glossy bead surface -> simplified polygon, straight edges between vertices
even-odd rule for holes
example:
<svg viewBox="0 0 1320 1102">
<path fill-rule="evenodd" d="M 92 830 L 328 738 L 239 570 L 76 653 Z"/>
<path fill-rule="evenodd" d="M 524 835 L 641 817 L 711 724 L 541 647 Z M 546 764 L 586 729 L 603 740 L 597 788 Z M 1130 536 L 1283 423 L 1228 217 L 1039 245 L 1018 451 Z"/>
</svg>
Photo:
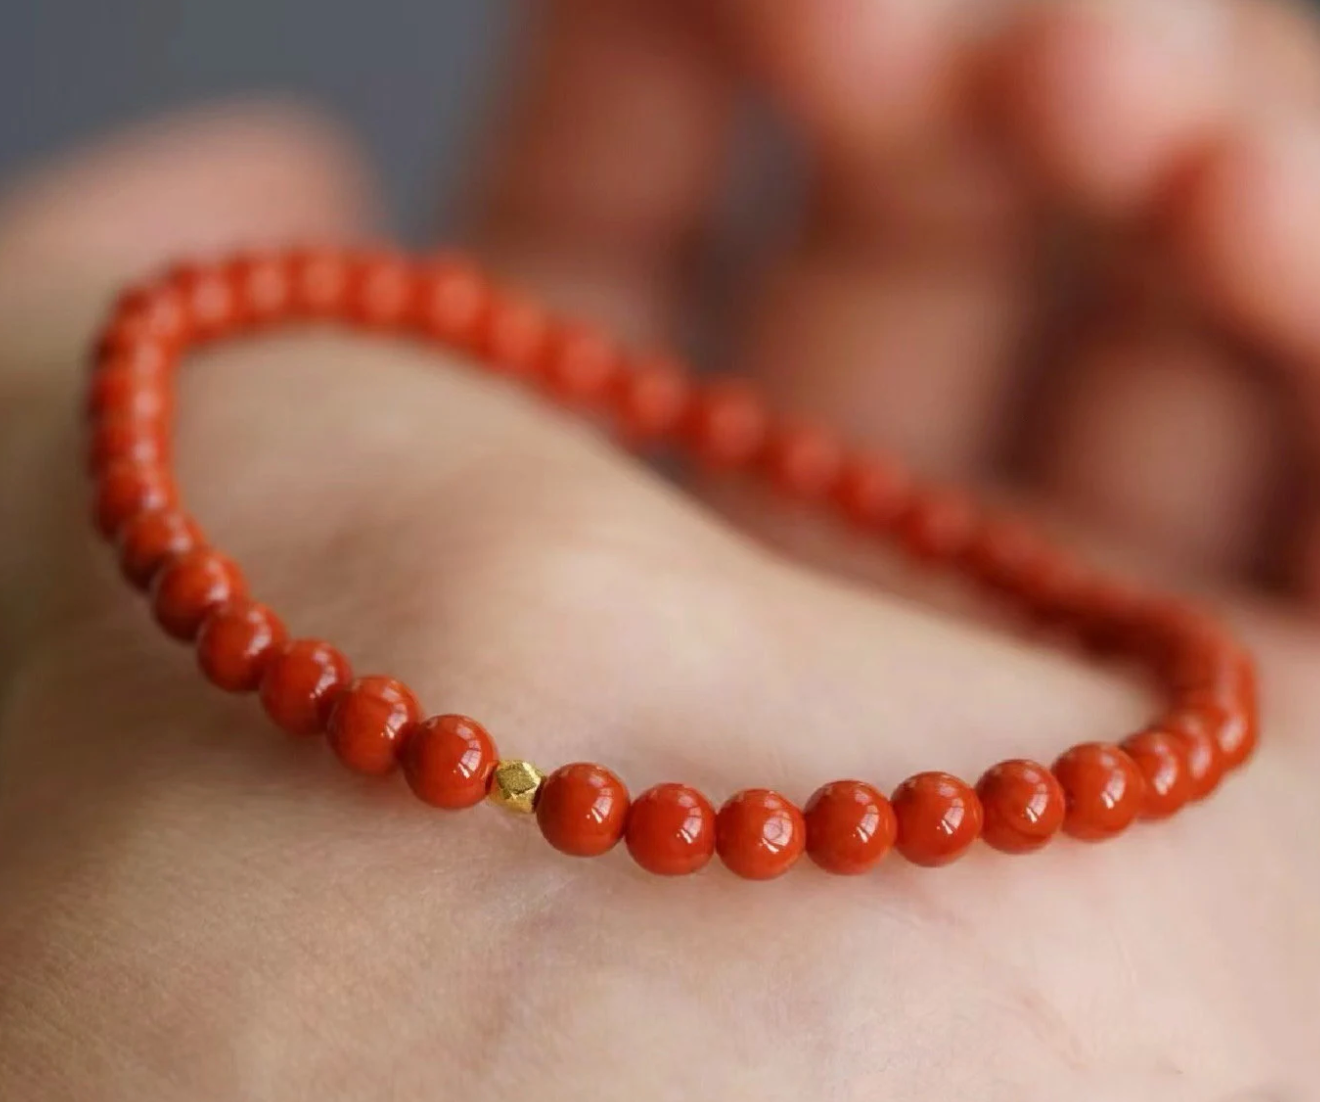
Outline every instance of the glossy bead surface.
<svg viewBox="0 0 1320 1102">
<path fill-rule="evenodd" d="M 1217 704 L 1177 708 L 1160 720 L 1159 727 L 1171 733 L 1180 741 L 1184 754 L 1189 785 L 1189 800 L 1200 801 L 1215 791 L 1222 780 L 1227 766 L 1216 734 L 1225 714 Z"/>
<path fill-rule="evenodd" d="M 961 857 L 981 833 L 983 814 L 976 792 L 959 778 L 943 772 L 924 772 L 908 778 L 893 793 L 891 800 L 897 820 L 896 847 L 913 864 L 929 867 L 943 866 Z"/>
<path fill-rule="evenodd" d="M 341 761 L 352 770 L 367 775 L 383 775 L 395 770 L 403 740 L 420 718 L 420 708 L 412 692 L 398 680 L 382 676 L 358 677 L 338 693 L 330 711 L 326 732 L 329 744 Z"/>
<path fill-rule="evenodd" d="M 895 523 L 895 531 L 907 551 L 921 561 L 935 563 L 951 562 L 961 556 L 972 540 L 978 519 L 971 501 L 960 492 L 941 487 L 927 489 L 914 497 Z"/>
<path fill-rule="evenodd" d="M 215 608 L 246 594 L 246 585 L 238 566 L 227 556 L 213 549 L 199 548 L 170 560 L 157 573 L 152 584 L 152 602 L 155 618 L 168 634 L 183 641 L 193 640 L 206 616 Z"/>
<path fill-rule="evenodd" d="M 987 844 L 1000 852 L 1015 854 L 1034 852 L 1048 843 L 1062 827 L 1066 808 L 1064 793 L 1056 778 L 1046 767 L 1035 762 L 1020 759 L 1002 762 L 989 769 L 979 780 L 976 789 L 983 811 L 982 837 Z"/>
<path fill-rule="evenodd" d="M 93 376 L 88 397 L 88 412 L 91 417 L 101 419 L 160 420 L 170 416 L 173 406 L 173 394 L 166 377 L 145 376 L 130 367 L 115 365 L 98 370 Z"/>
<path fill-rule="evenodd" d="M 709 862 L 715 851 L 716 813 L 709 801 L 698 791 L 685 785 L 668 783 L 651 787 L 635 799 L 629 812 L 625 837 L 629 853 L 640 867 L 656 875 L 675 876 L 696 872 Z"/>
<path fill-rule="evenodd" d="M 473 719 L 459 715 L 443 715 L 424 720 L 408 734 L 401 756 L 404 775 L 412 791 L 427 804 L 444 809 L 455 810 L 474 806 L 486 798 L 498 757 L 493 741 L 484 727 Z"/>
<path fill-rule="evenodd" d="M 629 794 L 623 782 L 608 769 L 593 763 L 573 763 L 557 769 L 545 778 L 536 801 L 536 817 L 543 836 L 556 849 L 571 856 L 590 857 L 602 854 L 611 849 L 623 836 L 629 808 Z"/>
<path fill-rule="evenodd" d="M 1063 831 L 1075 838 L 1086 841 L 1106 840 L 1122 832 L 1141 814 L 1145 798 L 1144 778 L 1136 765 L 1118 746 L 1100 743 L 1087 743 L 1069 749 L 1056 761 L 1052 769 L 1064 791 L 1067 805 Z"/>
<path fill-rule="evenodd" d="M 213 684 L 230 692 L 251 692 L 259 687 L 265 665 L 273 653 L 286 640 L 286 630 L 278 617 L 267 606 L 245 599 L 238 599 L 213 609 L 203 622 L 197 636 L 198 665 Z"/>
<path fill-rule="evenodd" d="M 165 422 L 157 417 L 139 417 L 135 415 L 112 415 L 98 418 L 93 424 L 88 445 L 87 462 L 89 472 L 94 475 L 115 462 L 128 462 L 140 465 L 166 465 L 170 460 L 169 437 Z"/>
<path fill-rule="evenodd" d="M 152 464 L 141 464 L 128 461 L 118 461 L 110 464 L 101 470 L 96 480 L 94 511 L 97 528 L 107 537 L 114 536 L 125 522 L 142 512 L 173 507 L 178 499 L 177 487 L 171 474 L 166 468 Z"/>
<path fill-rule="evenodd" d="M 487 365 L 494 371 L 522 378 L 535 377 L 541 369 L 553 334 L 550 318 L 544 310 L 532 302 L 512 295 L 498 294 L 492 296 L 482 348 Z"/>
<path fill-rule="evenodd" d="M 205 541 L 200 528 L 192 518 L 176 509 L 162 508 L 139 513 L 121 526 L 117 540 L 121 570 L 127 579 L 138 588 L 147 588 L 157 572 L 165 562 L 201 547 Z"/>
<path fill-rule="evenodd" d="M 349 310 L 354 320 L 366 327 L 385 330 L 405 327 L 416 323 L 419 299 L 419 284 L 412 266 L 402 258 L 389 253 L 358 257 L 354 265 Z"/>
<path fill-rule="evenodd" d="M 312 318 L 337 317 L 347 309 L 353 290 L 354 270 L 350 256 L 345 252 L 333 249 L 321 249 L 300 252 L 291 259 L 292 281 L 292 298 L 291 311 L 296 316 Z"/>
<path fill-rule="evenodd" d="M 1174 733 L 1157 729 L 1150 729 L 1125 739 L 1121 747 L 1137 766 L 1145 781 L 1145 792 L 1141 815 L 1148 819 L 1164 819 L 1180 810 L 1192 798 L 1192 783 L 1188 772 L 1187 753 L 1181 739 Z"/>
<path fill-rule="evenodd" d="M 267 663 L 260 687 L 261 702 L 268 716 L 287 733 L 298 736 L 311 736 L 323 733 L 327 728 L 330 711 L 339 694 L 352 678 L 351 667 L 341 652 L 327 643 L 312 639 L 299 639 L 286 644 L 275 652 Z"/>
<path fill-rule="evenodd" d="M 751 880 L 768 880 L 783 875 L 802 855 L 806 842 L 806 826 L 801 810 L 778 793 L 765 789 L 749 789 L 735 794 L 718 810 L 716 826 L 716 849 L 723 863 L 736 875 Z"/>
<path fill-rule="evenodd" d="M 811 796 L 804 810 L 807 853 L 816 864 L 827 872 L 843 875 L 857 875 L 867 872 L 883 858 L 893 845 L 897 830 L 896 816 L 888 799 L 871 785 L 856 780 L 843 780 L 825 784 Z"/>
</svg>

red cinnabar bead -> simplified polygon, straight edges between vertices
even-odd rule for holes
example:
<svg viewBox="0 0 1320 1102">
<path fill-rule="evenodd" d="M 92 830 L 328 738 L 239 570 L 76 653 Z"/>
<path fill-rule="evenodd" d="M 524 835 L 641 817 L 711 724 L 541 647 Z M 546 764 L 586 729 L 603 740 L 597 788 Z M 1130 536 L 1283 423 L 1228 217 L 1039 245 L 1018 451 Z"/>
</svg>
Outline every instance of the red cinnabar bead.
<svg viewBox="0 0 1320 1102">
<path fill-rule="evenodd" d="M 888 799 L 872 786 L 861 781 L 843 780 L 824 785 L 812 795 L 804 811 L 807 853 L 818 866 L 831 873 L 850 875 L 865 873 L 884 857 L 894 843 L 897 830 L 896 817 Z"/>
<path fill-rule="evenodd" d="M 1150 729 L 1126 739 L 1122 744 L 1122 749 L 1136 764 L 1145 781 L 1145 796 L 1141 812 L 1142 817 L 1148 819 L 1166 818 L 1181 809 L 1192 797 L 1192 782 L 1188 771 L 1187 752 L 1181 739 L 1173 733 L 1157 729 Z"/>
<path fill-rule="evenodd" d="M 909 861 L 922 866 L 935 867 L 950 863 L 963 855 L 981 833 L 983 815 L 981 805 L 975 791 L 959 778 L 940 772 L 925 772 L 906 779 L 893 794 L 892 803 L 897 820 L 897 848 Z"/>
<path fill-rule="evenodd" d="M 417 322 L 426 335 L 449 346 L 470 350 L 477 349 L 489 313 L 491 290 L 483 276 L 473 268 L 459 261 L 433 261 L 421 274 L 418 290 Z"/>
<path fill-rule="evenodd" d="M 156 417 L 143 418 L 130 414 L 105 416 L 97 419 L 93 425 L 88 448 L 88 469 L 93 475 L 115 462 L 126 462 L 144 466 L 166 466 L 170 459 L 168 438 L 164 421 Z"/>
<path fill-rule="evenodd" d="M 1203 799 L 1216 789 L 1224 776 L 1226 765 L 1217 735 L 1218 726 L 1224 714 L 1222 709 L 1213 704 L 1176 709 L 1158 723 L 1160 729 L 1168 731 L 1178 739 L 1183 749 L 1189 785 L 1189 800 L 1196 801 Z"/>
<path fill-rule="evenodd" d="M 270 609 L 256 602 L 241 598 L 213 609 L 203 622 L 197 637 L 197 651 L 200 668 L 212 683 L 230 692 L 249 692 L 257 689 L 266 663 L 276 648 L 282 645 L 286 637 L 284 625 Z"/>
<path fill-rule="evenodd" d="M 698 392 L 689 413 L 689 438 L 693 452 L 706 465 L 717 468 L 735 467 L 753 462 L 763 452 L 770 426 L 769 413 L 755 391 L 745 385 L 732 382 L 715 382 Z"/>
<path fill-rule="evenodd" d="M 199 527 L 193 519 L 176 509 L 162 508 L 139 513 L 119 528 L 118 545 L 121 568 L 125 576 L 137 587 L 146 589 L 164 563 L 202 546 L 204 541 Z"/>
<path fill-rule="evenodd" d="M 638 446 L 663 438 L 676 429 L 687 414 L 692 394 L 691 382 L 680 367 L 671 361 L 660 357 L 650 357 L 636 363 L 617 380 L 616 411 L 620 434 L 625 441 Z"/>
<path fill-rule="evenodd" d="M 626 841 L 629 852 L 639 866 L 657 875 L 674 876 L 690 874 L 705 866 L 715 853 L 716 813 L 709 801 L 699 792 L 687 786 L 672 783 L 653 786 L 634 800 L 628 815 Z"/>
<path fill-rule="evenodd" d="M 327 738 L 333 750 L 343 763 L 355 771 L 367 775 L 384 775 L 394 770 L 403 741 L 420 717 L 420 708 L 412 692 L 396 679 L 380 676 L 368 676 L 355 679 L 338 694 L 331 709 L 327 726 Z"/>
<path fill-rule="evenodd" d="M 498 758 L 494 744 L 486 729 L 474 720 L 460 715 L 443 715 L 424 720 L 408 734 L 401 757 L 405 777 L 413 792 L 425 802 L 439 808 L 455 810 L 473 806 L 485 799 Z"/>
<path fill-rule="evenodd" d="M 177 502 L 177 488 L 171 474 L 164 467 L 118 460 L 103 468 L 98 477 L 94 507 L 96 522 L 102 534 L 108 537 L 114 536 L 123 524 L 141 512 L 171 507 Z"/>
<path fill-rule="evenodd" d="M 1064 790 L 1067 806 L 1063 830 L 1071 836 L 1086 841 L 1099 841 L 1115 836 L 1127 828 L 1141 812 L 1145 801 L 1145 784 L 1142 774 L 1132 759 L 1117 746 L 1100 743 L 1078 745 L 1064 753 L 1055 763 L 1052 770 Z"/>
<path fill-rule="evenodd" d="M 889 460 L 859 453 L 846 459 L 834 490 L 834 501 L 847 519 L 859 528 L 872 531 L 881 531 L 891 527 L 907 508 L 913 493 L 911 477 L 901 466 Z"/>
<path fill-rule="evenodd" d="M 545 354 L 553 335 L 550 318 L 539 306 L 513 295 L 497 294 L 492 297 L 483 344 L 487 364 L 492 370 L 523 378 L 536 376 L 543 366 Z"/>
<path fill-rule="evenodd" d="M 788 496 L 804 500 L 812 500 L 827 496 L 833 491 L 842 474 L 844 458 L 843 447 L 831 434 L 820 428 L 807 425 L 788 425 L 772 433 L 765 456 L 766 470 L 776 488 Z"/>
<path fill-rule="evenodd" d="M 1065 814 L 1065 796 L 1057 780 L 1045 766 L 1026 760 L 1009 760 L 992 767 L 981 777 L 976 789 L 983 811 L 982 837 L 988 845 L 1004 853 L 1017 854 L 1032 852 L 1046 845 L 1062 827 Z"/>
<path fill-rule="evenodd" d="M 590 407 L 598 406 L 606 400 L 623 367 L 622 355 L 613 341 L 588 326 L 577 325 L 560 330 L 549 345 L 544 373 L 545 381 L 552 394 L 572 405 Z"/>
<path fill-rule="evenodd" d="M 536 801 L 536 816 L 543 835 L 554 848 L 570 856 L 590 857 L 602 854 L 613 848 L 623 835 L 629 808 L 629 794 L 623 782 L 608 769 L 593 763 L 574 763 L 562 767 L 545 778 Z"/>
<path fill-rule="evenodd" d="M 767 789 L 751 789 L 736 793 L 718 811 L 716 829 L 716 848 L 724 864 L 737 875 L 750 880 L 771 880 L 783 874 L 800 858 L 806 844 L 806 826 L 801 811 L 783 796 Z"/>
<path fill-rule="evenodd" d="M 267 662 L 260 689 L 262 703 L 269 717 L 285 731 L 295 736 L 310 736 L 323 733 L 327 728 L 330 711 L 339 694 L 353 677 L 347 660 L 337 649 L 319 640 L 301 639 L 289 643 L 278 649 Z"/>
<path fill-rule="evenodd" d="M 246 594 L 246 585 L 237 565 L 222 553 L 204 548 L 198 548 L 171 560 L 163 566 L 154 579 L 152 587 L 153 610 L 157 620 L 167 633 L 183 641 L 192 641 L 210 610 Z"/>
</svg>

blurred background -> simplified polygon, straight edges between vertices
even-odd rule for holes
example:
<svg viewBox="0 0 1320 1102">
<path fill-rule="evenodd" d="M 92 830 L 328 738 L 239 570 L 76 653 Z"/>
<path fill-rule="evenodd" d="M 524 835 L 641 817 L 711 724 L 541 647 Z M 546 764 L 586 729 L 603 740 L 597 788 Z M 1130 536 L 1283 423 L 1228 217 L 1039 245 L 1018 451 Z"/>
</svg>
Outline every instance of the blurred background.
<svg viewBox="0 0 1320 1102">
<path fill-rule="evenodd" d="M 352 127 L 376 159 L 403 231 L 413 234 L 445 220 L 441 200 L 456 180 L 464 141 L 481 120 L 478 108 L 496 78 L 492 67 L 517 6 L 510 0 L 373 0 L 369 3 L 297 0 L 0 0 L 0 175 L 87 136 L 173 107 L 228 97 L 278 93 L 323 106 Z"/>
</svg>

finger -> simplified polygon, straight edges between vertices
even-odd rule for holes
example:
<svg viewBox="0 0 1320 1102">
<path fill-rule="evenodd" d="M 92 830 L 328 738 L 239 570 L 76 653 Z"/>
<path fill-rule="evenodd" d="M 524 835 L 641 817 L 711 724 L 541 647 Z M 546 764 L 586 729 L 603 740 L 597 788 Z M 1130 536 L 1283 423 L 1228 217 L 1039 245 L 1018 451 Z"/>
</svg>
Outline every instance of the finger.
<svg viewBox="0 0 1320 1102">
<path fill-rule="evenodd" d="M 744 370 L 759 377 L 778 400 L 804 414 L 837 423 L 862 440 L 899 447 L 927 471 L 968 475 L 993 460 L 1005 401 L 1017 365 L 1010 354 L 1025 323 L 1027 255 L 1015 248 L 1027 218 L 1005 165 L 974 136 L 976 66 L 974 44 L 997 5 L 835 2 L 824 4 L 731 4 L 741 48 L 799 129 L 799 137 L 815 163 L 804 234 L 769 267 L 740 358 Z"/>
<path fill-rule="evenodd" d="M 0 203 L 0 496 L 6 536 L 28 534 L 0 542 L 0 580 L 5 598 L 29 606 L 33 593 L 20 579 L 42 576 L 52 495 L 82 502 L 81 480 L 65 456 L 52 465 L 49 454 L 56 441 L 66 443 L 75 423 L 73 392 L 95 324 L 120 286 L 184 252 L 206 252 L 238 243 L 358 235 L 372 224 L 374 201 L 363 165 L 344 137 L 331 125 L 303 111 L 277 106 L 197 111 L 148 126 L 77 153 L 19 180 Z M 6 633 L 21 639 L 27 618 L 11 606 L 5 619 Z"/>
<path fill-rule="evenodd" d="M 732 90 L 730 76 L 718 57 L 708 28 L 687 5 L 638 0 L 614 4 L 553 0 L 539 11 L 536 24 L 523 46 L 524 59 L 508 112 L 500 118 L 486 173 L 478 181 L 473 237 L 483 254 L 505 274 L 551 295 L 556 303 L 642 338 L 670 329 L 681 300 L 682 280 L 722 173 Z"/>
<path fill-rule="evenodd" d="M 1101 323 L 1086 326 L 1054 354 L 1067 365 L 1055 368 L 1055 401 L 1046 404 L 1032 469 L 1061 506 L 1108 525 L 1133 545 L 1208 569 L 1259 569 L 1261 545 L 1287 455 L 1278 445 L 1277 416 L 1265 379 L 1244 374 L 1253 365 L 1213 327 L 1205 331 L 1183 291 L 1175 286 L 1166 246 L 1151 228 L 1172 184 L 1211 143 L 1263 109 L 1258 72 L 1271 67 L 1277 47 L 1268 37 L 1240 36 L 1242 25 L 1256 26 L 1272 5 L 1234 6 L 1208 1 L 1192 4 L 1071 4 L 1031 13 L 1009 38 L 1003 60 L 1009 123 L 1052 202 L 1097 219 L 1110 241 L 1091 255 L 1088 291 L 1096 297 Z M 1286 102 L 1303 93 L 1296 75 L 1275 80 L 1271 94 Z"/>
</svg>

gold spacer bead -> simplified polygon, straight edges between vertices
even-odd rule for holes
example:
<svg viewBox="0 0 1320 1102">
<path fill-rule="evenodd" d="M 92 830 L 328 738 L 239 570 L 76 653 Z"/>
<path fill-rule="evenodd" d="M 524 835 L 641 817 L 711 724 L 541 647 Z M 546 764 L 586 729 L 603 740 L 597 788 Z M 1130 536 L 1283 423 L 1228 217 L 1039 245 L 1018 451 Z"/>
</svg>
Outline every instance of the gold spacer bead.
<svg viewBox="0 0 1320 1102">
<path fill-rule="evenodd" d="M 544 777 L 540 770 L 529 762 L 521 760 L 502 760 L 497 763 L 494 771 L 488 797 L 491 802 L 512 812 L 523 814 L 533 813 L 537 796 Z"/>
</svg>

